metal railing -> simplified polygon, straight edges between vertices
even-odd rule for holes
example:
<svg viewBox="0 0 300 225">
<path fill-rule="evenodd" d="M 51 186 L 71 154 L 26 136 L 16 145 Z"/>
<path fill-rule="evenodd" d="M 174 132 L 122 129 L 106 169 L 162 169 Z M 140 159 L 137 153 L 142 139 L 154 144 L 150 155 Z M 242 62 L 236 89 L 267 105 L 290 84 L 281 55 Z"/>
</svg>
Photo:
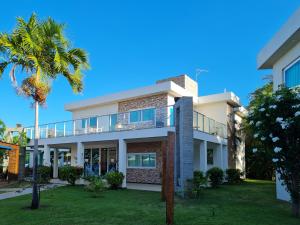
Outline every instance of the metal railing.
<svg viewBox="0 0 300 225">
<path fill-rule="evenodd" d="M 121 131 L 141 129 L 169 127 L 174 126 L 174 121 L 173 106 L 166 106 L 168 107 L 156 108 L 152 108 L 147 110 L 149 111 L 142 113 L 146 110 L 139 110 L 127 112 L 123 112 L 114 114 L 95 116 L 73 120 L 51 123 L 47 124 L 43 124 L 39 126 L 39 139 L 72 136 L 95 133 L 108 132 Z M 34 126 L 25 128 L 28 138 L 33 139 L 34 135 Z M 136 111 L 134 120 L 133 122 L 131 118 Z"/>
<path fill-rule="evenodd" d="M 216 121 L 196 111 L 194 111 L 193 114 L 193 128 L 196 130 L 204 132 L 210 134 L 219 136 L 223 138 L 227 138 L 227 126 L 224 124 Z"/>
</svg>

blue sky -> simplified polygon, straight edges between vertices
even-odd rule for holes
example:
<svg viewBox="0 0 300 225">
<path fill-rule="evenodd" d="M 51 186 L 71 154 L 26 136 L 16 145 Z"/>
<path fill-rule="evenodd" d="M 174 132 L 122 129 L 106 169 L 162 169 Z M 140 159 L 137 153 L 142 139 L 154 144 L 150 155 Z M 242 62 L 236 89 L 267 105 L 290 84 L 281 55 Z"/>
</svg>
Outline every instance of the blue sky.
<svg viewBox="0 0 300 225">
<path fill-rule="evenodd" d="M 59 22 L 66 23 L 67 27 L 66 34 L 72 41 L 75 47 L 80 47 L 88 50 L 91 66 L 91 70 L 87 72 L 84 80 L 85 86 L 84 92 L 79 95 L 73 94 L 66 81 L 60 78 L 53 83 L 53 88 L 46 105 L 40 112 L 40 123 L 45 123 L 70 119 L 72 115 L 63 108 L 65 103 L 152 84 L 159 79 L 174 75 L 187 74 L 194 78 L 196 68 L 207 69 L 209 73 L 204 73 L 198 78 L 200 95 L 223 92 L 225 88 L 236 93 L 246 106 L 248 102 L 249 93 L 264 83 L 262 76 L 270 74 L 270 71 L 256 71 L 256 57 L 259 51 L 289 17 L 300 5 L 299 0 L 267 0 L 245 1 L 234 0 L 156 1 L 126 1 L 58 0 L 17 0 L 1 2 L 0 27 L 0 32 L 8 32 L 12 30 L 17 16 L 28 18 L 32 12 L 36 12 L 41 19 L 50 16 Z M 34 112 L 31 106 L 31 100 L 17 96 L 8 79 L 8 70 L 0 81 L 0 118 L 10 126 L 20 123 L 27 125 L 33 124 Z"/>
</svg>

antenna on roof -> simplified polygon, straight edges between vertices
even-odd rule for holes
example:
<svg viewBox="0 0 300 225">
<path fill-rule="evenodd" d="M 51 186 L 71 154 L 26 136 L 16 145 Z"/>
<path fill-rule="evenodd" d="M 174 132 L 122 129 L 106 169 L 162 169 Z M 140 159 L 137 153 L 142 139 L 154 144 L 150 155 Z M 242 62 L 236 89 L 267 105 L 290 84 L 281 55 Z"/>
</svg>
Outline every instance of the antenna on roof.
<svg viewBox="0 0 300 225">
<path fill-rule="evenodd" d="M 198 77 L 201 73 L 210 72 L 208 70 L 204 69 L 197 68 L 196 71 L 196 75 L 195 73 L 196 77 L 196 81 L 198 85 Z"/>
</svg>

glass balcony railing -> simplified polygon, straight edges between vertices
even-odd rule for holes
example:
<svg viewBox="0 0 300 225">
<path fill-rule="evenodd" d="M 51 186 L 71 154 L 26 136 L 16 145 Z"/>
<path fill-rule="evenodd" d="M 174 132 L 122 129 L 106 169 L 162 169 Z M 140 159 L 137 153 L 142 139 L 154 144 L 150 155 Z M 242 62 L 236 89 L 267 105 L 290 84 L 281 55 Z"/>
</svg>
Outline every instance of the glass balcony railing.
<svg viewBox="0 0 300 225">
<path fill-rule="evenodd" d="M 39 126 L 39 139 L 72 136 L 86 134 L 106 132 L 122 131 L 131 130 L 152 128 L 156 128 L 169 127 L 174 126 L 173 106 L 167 106 L 169 107 L 155 108 L 151 108 L 142 110 L 138 110 L 107 115 L 88 117 L 90 118 L 84 118 L 73 120 L 60 122 L 45 124 Z M 25 128 L 28 138 L 33 139 L 34 135 L 34 126 Z"/>
<path fill-rule="evenodd" d="M 87 134 L 107 132 L 124 131 L 141 129 L 154 128 L 170 127 L 174 126 L 174 113 L 173 106 L 167 106 L 169 107 L 155 108 L 151 108 L 107 115 L 97 116 L 53 123 L 45 124 L 39 126 L 39 139 L 73 136 Z M 227 138 L 227 129 L 226 125 L 218 122 L 198 112 L 194 111 L 193 114 L 193 129 L 213 135 L 217 135 L 224 138 Z M 34 137 L 34 127 L 27 127 L 25 129 L 28 138 L 33 139 Z"/>
<path fill-rule="evenodd" d="M 227 126 L 224 124 L 216 121 L 198 112 L 194 111 L 193 114 L 193 128 L 196 130 L 204 132 L 210 134 L 219 136 L 223 138 L 227 138 Z"/>
</svg>

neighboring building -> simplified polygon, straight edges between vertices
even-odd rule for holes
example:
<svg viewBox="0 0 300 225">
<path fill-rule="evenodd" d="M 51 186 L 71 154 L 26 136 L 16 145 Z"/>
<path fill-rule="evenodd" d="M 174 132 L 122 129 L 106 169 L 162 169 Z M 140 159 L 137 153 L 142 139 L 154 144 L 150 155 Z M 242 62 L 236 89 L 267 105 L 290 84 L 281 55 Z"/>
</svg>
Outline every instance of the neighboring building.
<svg viewBox="0 0 300 225">
<path fill-rule="evenodd" d="M 0 155 L 0 173 L 1 177 L 0 178 L 4 178 L 10 180 L 16 179 L 18 178 L 19 168 L 19 146 L 17 145 L 12 144 L 0 141 L 0 151 L 2 152 Z"/>
<path fill-rule="evenodd" d="M 260 52 L 257 58 L 258 69 L 273 69 L 273 89 L 277 90 L 280 85 L 284 85 L 290 88 L 292 88 L 300 85 L 300 7 L 275 35 L 269 42 Z M 285 188 L 282 184 L 282 182 L 277 179 L 276 185 L 277 195 L 277 199 L 288 200 L 290 199 L 290 195 L 286 192 Z"/>
<path fill-rule="evenodd" d="M 182 189 L 182 185 L 186 179 L 191 177 L 195 169 L 205 171 L 211 167 L 218 166 L 224 170 L 230 167 L 245 170 L 244 155 L 244 141 L 236 142 L 235 133 L 227 127 L 236 127 L 234 120 L 239 122 L 243 113 L 239 109 L 241 104 L 238 98 L 231 92 L 199 97 L 198 92 L 198 84 L 185 74 L 179 76 L 157 81 L 154 85 L 71 103 L 65 105 L 65 110 L 72 112 L 72 120 L 63 122 L 41 125 L 39 145 L 43 156 L 43 165 L 53 165 L 53 175 L 57 178 L 59 162 L 76 166 L 84 167 L 85 174 L 104 174 L 110 170 L 117 169 L 126 175 L 123 185 L 125 187 L 127 182 L 161 184 L 162 160 L 162 152 L 168 131 L 176 132 L 178 140 L 176 161 L 175 166 L 177 170 L 177 190 Z M 32 138 L 34 133 L 33 128 L 27 128 L 28 137 Z M 32 140 L 28 148 L 32 148 Z M 226 133 L 230 134 L 228 139 Z M 61 156 L 62 148 L 64 152 Z"/>
</svg>

